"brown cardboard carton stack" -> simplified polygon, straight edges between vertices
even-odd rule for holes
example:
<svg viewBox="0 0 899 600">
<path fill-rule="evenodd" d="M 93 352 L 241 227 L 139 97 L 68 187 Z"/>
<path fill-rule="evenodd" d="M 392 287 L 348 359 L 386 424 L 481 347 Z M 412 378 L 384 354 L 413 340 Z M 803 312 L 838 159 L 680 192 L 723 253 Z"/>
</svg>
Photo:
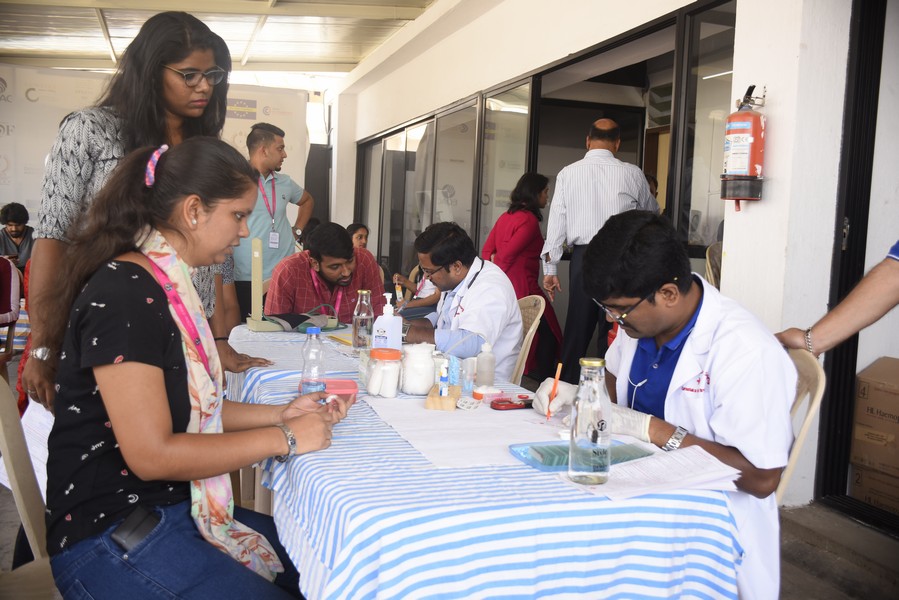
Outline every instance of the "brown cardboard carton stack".
<svg viewBox="0 0 899 600">
<path fill-rule="evenodd" d="M 899 358 L 882 357 L 858 374 L 851 456 L 853 467 L 849 492 L 851 496 L 888 511 L 899 514 Z"/>
</svg>

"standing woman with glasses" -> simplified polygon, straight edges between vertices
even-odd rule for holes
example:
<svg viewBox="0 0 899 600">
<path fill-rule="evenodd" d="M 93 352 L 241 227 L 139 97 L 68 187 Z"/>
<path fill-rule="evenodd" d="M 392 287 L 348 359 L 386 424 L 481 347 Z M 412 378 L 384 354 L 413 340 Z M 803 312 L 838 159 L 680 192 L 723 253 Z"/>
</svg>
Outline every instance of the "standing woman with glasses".
<svg viewBox="0 0 899 600">
<path fill-rule="evenodd" d="M 93 200 L 121 159 L 132 150 L 145 146 L 177 145 L 186 139 L 199 135 L 219 137 L 224 124 L 231 58 L 225 42 L 196 17 L 183 12 L 162 12 L 148 19 L 123 54 L 117 70 L 104 94 L 95 106 L 70 114 L 62 122 L 47 163 L 42 187 L 41 208 L 32 260 L 29 299 L 31 326 L 30 347 L 20 380 L 22 391 L 49 408 L 54 398 L 53 383 L 59 349 L 50 347 L 45 329 L 47 302 L 58 292 L 55 288 L 62 257 L 72 236 L 81 228 L 84 216 Z M 215 311 L 214 271 L 207 266 L 197 270 L 193 277 L 208 319 Z M 252 361 L 235 366 L 235 354 L 226 343 L 219 347 L 224 367 L 231 370 L 252 366 Z M 214 322 L 215 336 L 221 335 Z"/>
</svg>

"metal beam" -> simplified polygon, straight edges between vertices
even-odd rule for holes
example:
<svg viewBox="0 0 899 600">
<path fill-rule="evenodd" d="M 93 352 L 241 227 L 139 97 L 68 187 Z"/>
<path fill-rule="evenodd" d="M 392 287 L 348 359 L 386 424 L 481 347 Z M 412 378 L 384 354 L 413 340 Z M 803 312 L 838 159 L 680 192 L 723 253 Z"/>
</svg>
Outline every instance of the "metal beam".
<svg viewBox="0 0 899 600">
<path fill-rule="evenodd" d="M 108 59 L 86 58 L 74 58 L 62 56 L 54 57 L 34 57 L 28 58 L 17 55 L 0 54 L 0 62 L 10 64 L 40 68 L 54 68 L 84 70 L 115 70 L 117 65 Z M 234 65 L 232 71 L 274 71 L 318 73 L 346 73 L 352 71 L 357 63 L 307 62 L 253 62 L 247 65 Z"/>
<path fill-rule="evenodd" d="M 111 59 L 114 64 L 118 63 L 114 47 L 112 43 L 107 24 L 102 9 L 95 9 L 98 21 L 104 36 L 107 46 L 109 50 Z"/>
<path fill-rule="evenodd" d="M 296 2 L 285 1 L 264 3 L 253 0 L 194 0 L 186 6 L 184 0 L 149 0 L 145 2 L 138 2 L 122 0 L 26 0 L 0 0 L 0 5 L 27 5 L 49 9 L 56 8 L 83 8 L 107 10 L 139 10 L 153 13 L 172 10 L 178 11 L 188 9 L 194 14 L 265 15 L 265 16 L 326 17 L 360 19 L 412 21 L 424 12 L 424 8 L 389 5 L 364 5 Z"/>
</svg>

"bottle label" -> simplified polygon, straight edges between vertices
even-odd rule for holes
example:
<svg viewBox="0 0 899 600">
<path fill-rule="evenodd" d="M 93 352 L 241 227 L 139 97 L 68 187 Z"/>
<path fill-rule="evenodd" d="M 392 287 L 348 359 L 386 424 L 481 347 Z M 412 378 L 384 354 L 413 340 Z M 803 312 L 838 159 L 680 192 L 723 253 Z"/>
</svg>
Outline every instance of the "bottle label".
<svg viewBox="0 0 899 600">
<path fill-rule="evenodd" d="M 325 391 L 326 387 L 325 382 L 320 380 L 303 380 L 301 386 L 301 394 L 307 394 L 317 392 L 321 392 Z"/>
</svg>

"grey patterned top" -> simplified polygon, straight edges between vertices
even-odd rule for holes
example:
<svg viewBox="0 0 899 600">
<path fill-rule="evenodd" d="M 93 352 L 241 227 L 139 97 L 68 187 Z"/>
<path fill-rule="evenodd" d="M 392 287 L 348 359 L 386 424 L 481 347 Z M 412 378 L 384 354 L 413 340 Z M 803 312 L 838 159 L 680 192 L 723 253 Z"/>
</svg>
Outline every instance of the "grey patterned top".
<svg viewBox="0 0 899 600">
<path fill-rule="evenodd" d="M 94 107 L 71 113 L 63 121 L 47 162 L 42 185 L 39 221 L 34 237 L 69 241 L 68 233 L 72 227 L 82 223 L 89 206 L 125 153 L 121 140 L 121 122 L 111 109 L 103 107 Z M 203 266 L 197 269 L 192 279 L 203 304 L 207 318 L 211 317 L 215 309 L 214 276 L 212 268 Z"/>
</svg>

